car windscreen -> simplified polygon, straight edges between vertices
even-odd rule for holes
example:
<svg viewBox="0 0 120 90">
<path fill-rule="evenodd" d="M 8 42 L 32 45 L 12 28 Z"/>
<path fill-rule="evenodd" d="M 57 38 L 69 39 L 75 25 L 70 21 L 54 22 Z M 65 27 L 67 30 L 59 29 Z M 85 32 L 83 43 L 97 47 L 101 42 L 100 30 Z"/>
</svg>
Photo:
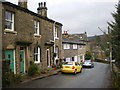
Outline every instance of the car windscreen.
<svg viewBox="0 0 120 90">
<path fill-rule="evenodd" d="M 73 62 L 66 62 L 64 63 L 62 64 L 64 65 L 73 65 Z"/>
</svg>

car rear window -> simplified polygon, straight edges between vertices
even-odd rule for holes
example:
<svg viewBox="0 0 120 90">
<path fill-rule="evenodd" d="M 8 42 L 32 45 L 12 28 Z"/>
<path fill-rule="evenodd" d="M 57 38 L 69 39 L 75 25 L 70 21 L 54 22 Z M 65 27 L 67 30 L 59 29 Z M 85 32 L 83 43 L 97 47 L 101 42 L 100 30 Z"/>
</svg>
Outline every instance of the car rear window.
<svg viewBox="0 0 120 90">
<path fill-rule="evenodd" d="M 64 63 L 62 64 L 64 65 L 73 65 L 73 62 L 66 62 Z"/>
<path fill-rule="evenodd" d="M 86 60 L 83 62 L 91 62 L 91 60 Z"/>
</svg>

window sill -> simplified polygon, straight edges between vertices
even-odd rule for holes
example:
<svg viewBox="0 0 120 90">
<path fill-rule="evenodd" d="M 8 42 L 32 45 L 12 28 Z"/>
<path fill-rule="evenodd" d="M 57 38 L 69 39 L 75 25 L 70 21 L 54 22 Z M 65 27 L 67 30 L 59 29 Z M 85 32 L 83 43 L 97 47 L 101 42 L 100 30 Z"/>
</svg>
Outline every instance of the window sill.
<svg viewBox="0 0 120 90">
<path fill-rule="evenodd" d="M 35 64 L 39 64 L 41 62 L 34 62 Z"/>
<path fill-rule="evenodd" d="M 4 34 L 9 33 L 13 34 L 17 34 L 17 32 L 13 30 L 4 30 Z"/>
<path fill-rule="evenodd" d="M 66 50 L 71 50 L 69 49 L 63 49 Z"/>
<path fill-rule="evenodd" d="M 41 35 L 38 35 L 34 34 L 34 37 L 41 37 Z"/>
<path fill-rule="evenodd" d="M 54 38 L 57 40 L 60 38 L 56 37 Z"/>
</svg>

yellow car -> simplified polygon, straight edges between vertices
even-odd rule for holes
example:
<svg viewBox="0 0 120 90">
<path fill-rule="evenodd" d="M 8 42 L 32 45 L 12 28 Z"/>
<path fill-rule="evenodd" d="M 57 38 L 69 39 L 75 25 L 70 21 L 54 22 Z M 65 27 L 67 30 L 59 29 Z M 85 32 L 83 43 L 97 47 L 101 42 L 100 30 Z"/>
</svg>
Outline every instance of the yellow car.
<svg viewBox="0 0 120 90">
<path fill-rule="evenodd" d="M 77 74 L 75 73 L 80 72 L 81 74 L 82 70 L 82 65 L 76 62 L 72 61 L 68 62 L 66 62 L 62 64 L 61 72 L 64 73 L 72 73 Z"/>
</svg>

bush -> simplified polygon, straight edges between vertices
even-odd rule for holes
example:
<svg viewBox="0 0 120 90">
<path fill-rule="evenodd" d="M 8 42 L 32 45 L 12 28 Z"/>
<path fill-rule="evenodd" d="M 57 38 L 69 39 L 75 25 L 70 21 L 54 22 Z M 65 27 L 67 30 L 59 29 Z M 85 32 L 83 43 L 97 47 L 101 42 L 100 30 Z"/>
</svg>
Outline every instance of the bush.
<svg viewBox="0 0 120 90">
<path fill-rule="evenodd" d="M 96 62 L 107 63 L 108 64 L 110 62 L 100 59 L 95 59 Z"/>
<path fill-rule="evenodd" d="M 92 56 L 91 52 L 87 51 L 86 50 L 85 59 L 86 60 L 88 60 L 92 58 Z"/>
<path fill-rule="evenodd" d="M 4 73 L 4 76 L 2 78 L 2 86 L 4 87 L 16 84 L 20 83 L 22 79 L 22 76 L 19 74 L 15 74 L 12 72 L 8 72 Z"/>
<path fill-rule="evenodd" d="M 33 76 L 35 74 L 39 74 L 39 70 L 37 65 L 36 64 L 35 65 L 33 61 L 32 63 L 31 61 L 30 66 L 28 70 L 28 74 L 29 76 Z"/>
</svg>

